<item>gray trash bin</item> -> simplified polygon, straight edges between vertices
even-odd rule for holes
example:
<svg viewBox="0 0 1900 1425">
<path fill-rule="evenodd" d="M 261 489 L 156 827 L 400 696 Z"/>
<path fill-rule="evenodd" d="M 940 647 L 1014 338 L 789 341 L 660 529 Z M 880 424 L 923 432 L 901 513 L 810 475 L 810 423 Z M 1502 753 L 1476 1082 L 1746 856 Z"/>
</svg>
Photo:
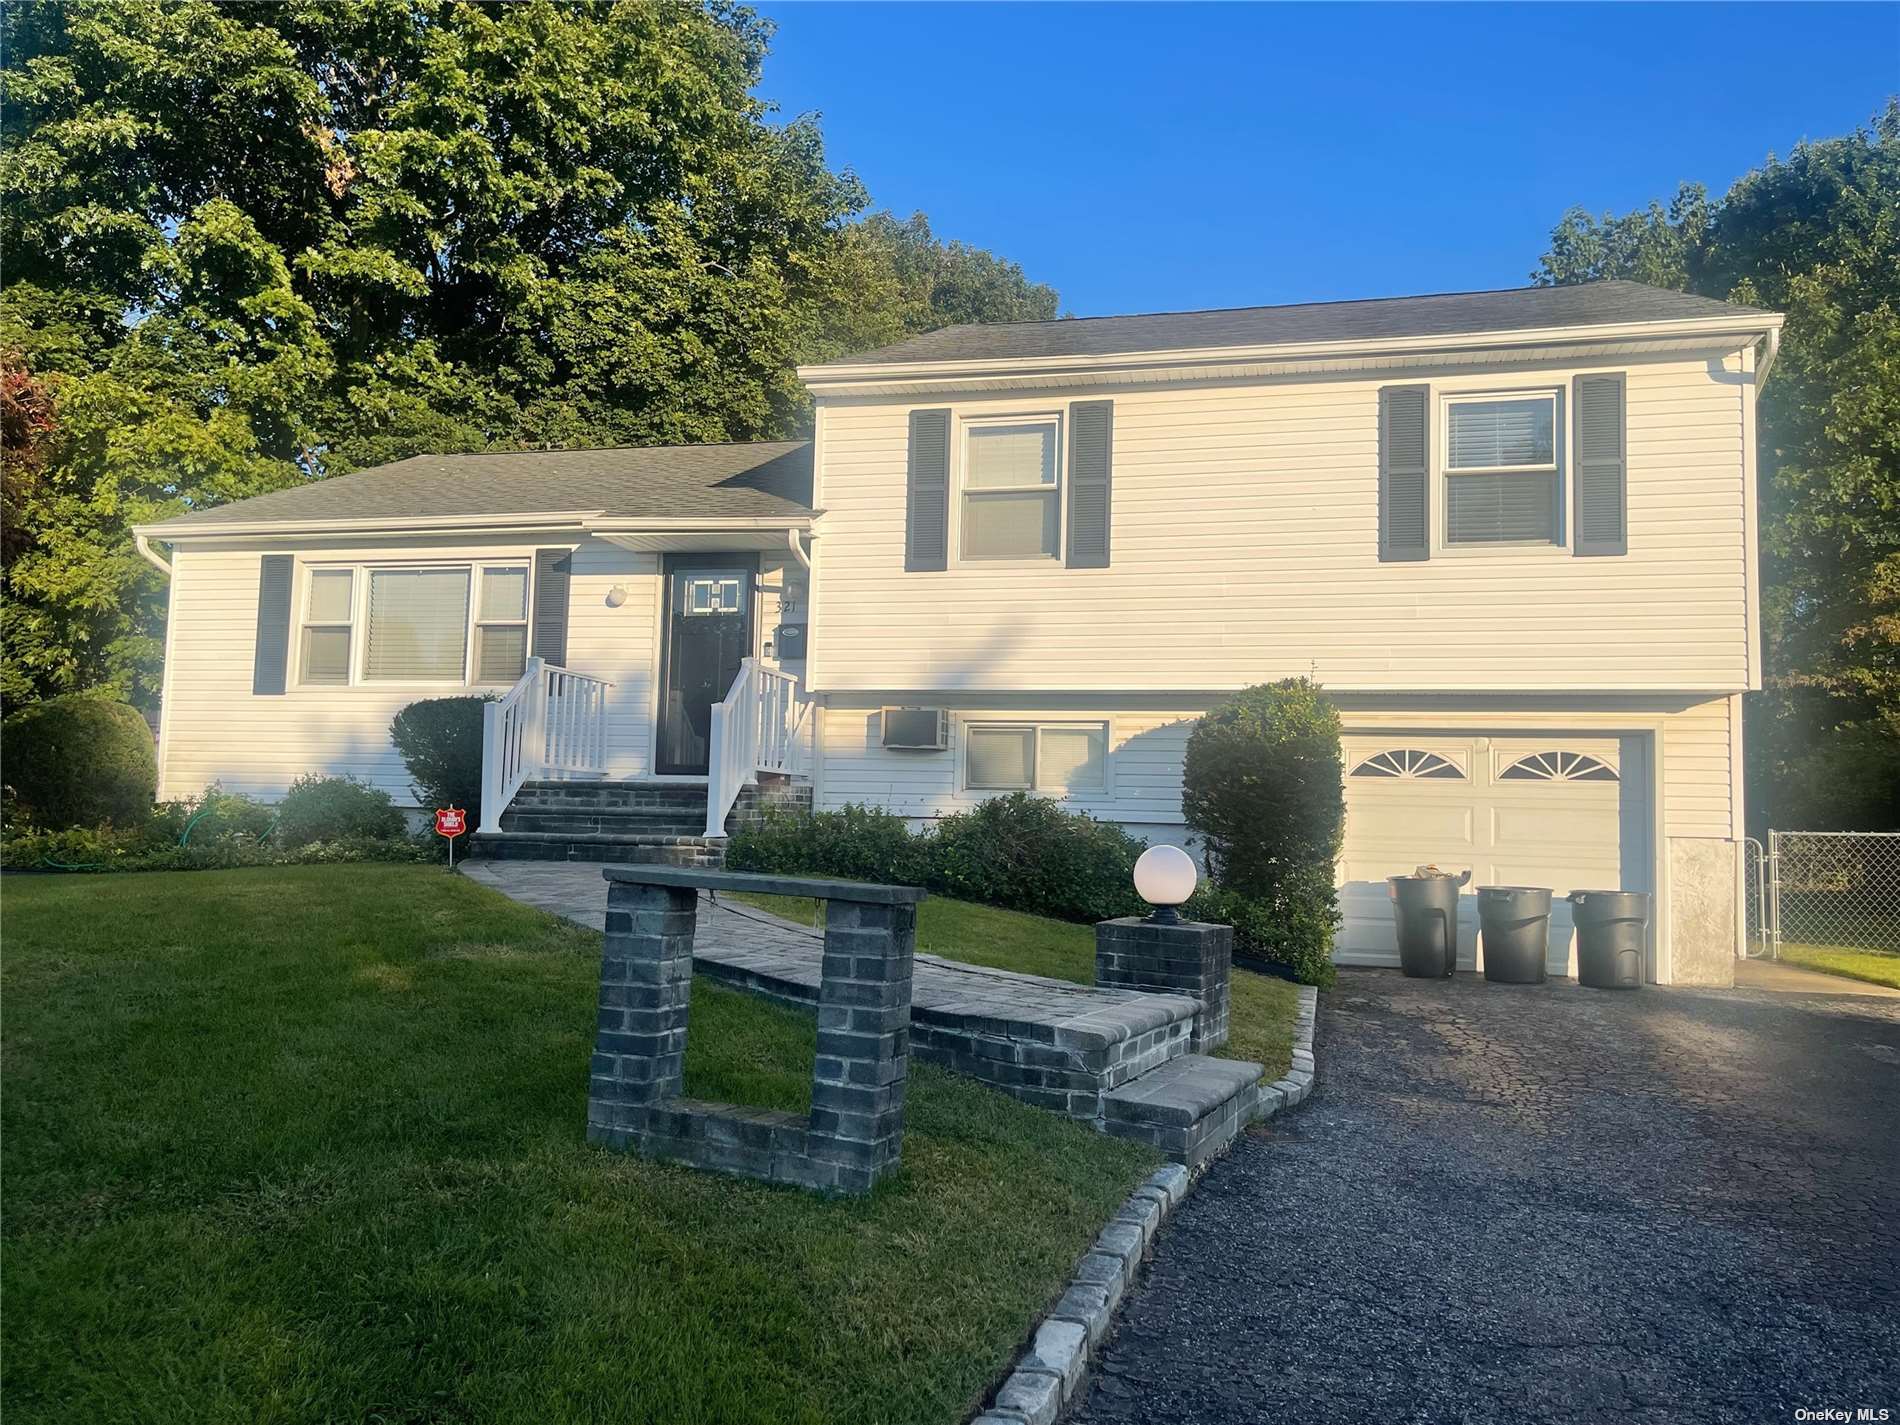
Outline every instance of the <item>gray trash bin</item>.
<svg viewBox="0 0 1900 1425">
<path fill-rule="evenodd" d="M 1650 912 L 1650 898 L 1646 893 L 1584 889 L 1569 894 L 1577 936 L 1577 979 L 1581 986 L 1609 989 L 1637 989 L 1643 984 L 1647 924 Z"/>
<path fill-rule="evenodd" d="M 1546 888 L 1512 887 L 1480 887 L 1477 894 L 1485 978 L 1490 981 L 1519 984 L 1540 984 L 1545 982 L 1550 918 L 1553 892 Z"/>
<path fill-rule="evenodd" d="M 1393 909 L 1402 973 L 1413 978 L 1436 978 L 1452 976 L 1456 963 L 1459 892 L 1470 878 L 1469 870 L 1458 876 L 1393 876 L 1388 879 L 1393 891 Z"/>
</svg>

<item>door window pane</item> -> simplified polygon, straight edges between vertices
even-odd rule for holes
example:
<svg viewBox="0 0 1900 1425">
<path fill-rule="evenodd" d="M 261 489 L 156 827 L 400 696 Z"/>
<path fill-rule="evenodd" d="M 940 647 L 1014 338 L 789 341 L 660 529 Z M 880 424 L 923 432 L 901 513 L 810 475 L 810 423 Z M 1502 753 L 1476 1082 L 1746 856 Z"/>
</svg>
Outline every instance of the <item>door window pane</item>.
<svg viewBox="0 0 1900 1425">
<path fill-rule="evenodd" d="M 1033 728 L 972 727 L 968 732 L 966 779 L 968 787 L 980 789 L 1029 789 L 1032 785 L 1032 764 L 1035 733 Z"/>
<path fill-rule="evenodd" d="M 364 675 L 371 680 L 460 681 L 464 680 L 470 593 L 468 569 L 371 570 Z"/>
<path fill-rule="evenodd" d="M 1011 559 L 1053 557 L 1058 553 L 1058 499 L 1054 491 L 965 496 L 961 556 L 970 559 Z"/>
<path fill-rule="evenodd" d="M 971 426 L 966 428 L 966 489 L 1025 487 L 1056 484 L 1056 429 L 1050 422 L 1028 424 Z"/>
<path fill-rule="evenodd" d="M 1103 790 L 1105 783 L 1105 731 L 1101 728 L 1044 727 L 1039 731 L 1036 785 L 1040 790 L 1078 792 Z"/>
<path fill-rule="evenodd" d="M 1555 457 L 1555 401 L 1547 396 L 1518 399 L 1454 403 L 1449 406 L 1447 469 L 1490 469 L 1553 465 Z"/>
</svg>

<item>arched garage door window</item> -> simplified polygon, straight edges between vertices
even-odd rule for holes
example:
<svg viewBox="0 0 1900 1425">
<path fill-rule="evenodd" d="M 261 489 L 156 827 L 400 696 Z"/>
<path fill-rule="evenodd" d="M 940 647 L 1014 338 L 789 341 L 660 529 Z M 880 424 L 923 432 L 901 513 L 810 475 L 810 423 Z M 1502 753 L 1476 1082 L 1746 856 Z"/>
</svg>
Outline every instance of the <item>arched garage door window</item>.
<svg viewBox="0 0 1900 1425">
<path fill-rule="evenodd" d="M 1523 757 L 1500 772 L 1500 780 L 1584 781 L 1619 781 L 1617 772 L 1598 758 L 1584 753 L 1553 750 Z"/>
<path fill-rule="evenodd" d="M 1438 754 L 1420 749 L 1394 749 L 1379 753 L 1360 763 L 1351 773 L 1352 777 L 1418 779 L 1464 779 L 1464 774 L 1457 766 Z"/>
</svg>

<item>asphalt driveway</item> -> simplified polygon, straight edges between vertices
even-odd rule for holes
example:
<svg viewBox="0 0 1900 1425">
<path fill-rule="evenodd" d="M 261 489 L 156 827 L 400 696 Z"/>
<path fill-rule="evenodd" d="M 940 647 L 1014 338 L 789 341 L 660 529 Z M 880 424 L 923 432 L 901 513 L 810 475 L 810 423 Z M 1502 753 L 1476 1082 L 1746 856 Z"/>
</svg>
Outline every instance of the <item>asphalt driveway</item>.
<svg viewBox="0 0 1900 1425">
<path fill-rule="evenodd" d="M 1628 994 L 1545 987 L 1411 981 L 1387 972 L 1345 972 L 1320 1002 L 1318 1090 L 1304 1108 L 1249 1136 L 1213 1168 L 1168 1226 L 1075 1415 L 1080 1422 L 1795 1421 L 1797 1408 L 1886 1409 L 1900 1423 L 1900 999 L 1650 989 Z"/>
</svg>

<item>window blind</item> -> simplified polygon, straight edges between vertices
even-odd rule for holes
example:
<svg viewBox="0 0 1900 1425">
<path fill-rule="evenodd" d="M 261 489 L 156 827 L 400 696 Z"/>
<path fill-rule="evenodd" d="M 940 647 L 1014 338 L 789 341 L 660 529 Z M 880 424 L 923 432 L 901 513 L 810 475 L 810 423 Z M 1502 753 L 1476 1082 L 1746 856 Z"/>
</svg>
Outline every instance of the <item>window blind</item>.
<svg viewBox="0 0 1900 1425">
<path fill-rule="evenodd" d="M 373 680 L 461 681 L 464 676 L 470 592 L 467 569 L 371 570 L 364 675 Z"/>
<path fill-rule="evenodd" d="M 1551 465 L 1554 461 L 1554 407 L 1551 401 L 1539 398 L 1449 405 L 1448 460 L 1450 469 L 1480 469 Z"/>
<path fill-rule="evenodd" d="M 1548 474 L 1479 474 L 1451 476 L 1447 481 L 1446 539 L 1451 543 L 1554 541 L 1556 537 L 1556 476 Z"/>
</svg>

